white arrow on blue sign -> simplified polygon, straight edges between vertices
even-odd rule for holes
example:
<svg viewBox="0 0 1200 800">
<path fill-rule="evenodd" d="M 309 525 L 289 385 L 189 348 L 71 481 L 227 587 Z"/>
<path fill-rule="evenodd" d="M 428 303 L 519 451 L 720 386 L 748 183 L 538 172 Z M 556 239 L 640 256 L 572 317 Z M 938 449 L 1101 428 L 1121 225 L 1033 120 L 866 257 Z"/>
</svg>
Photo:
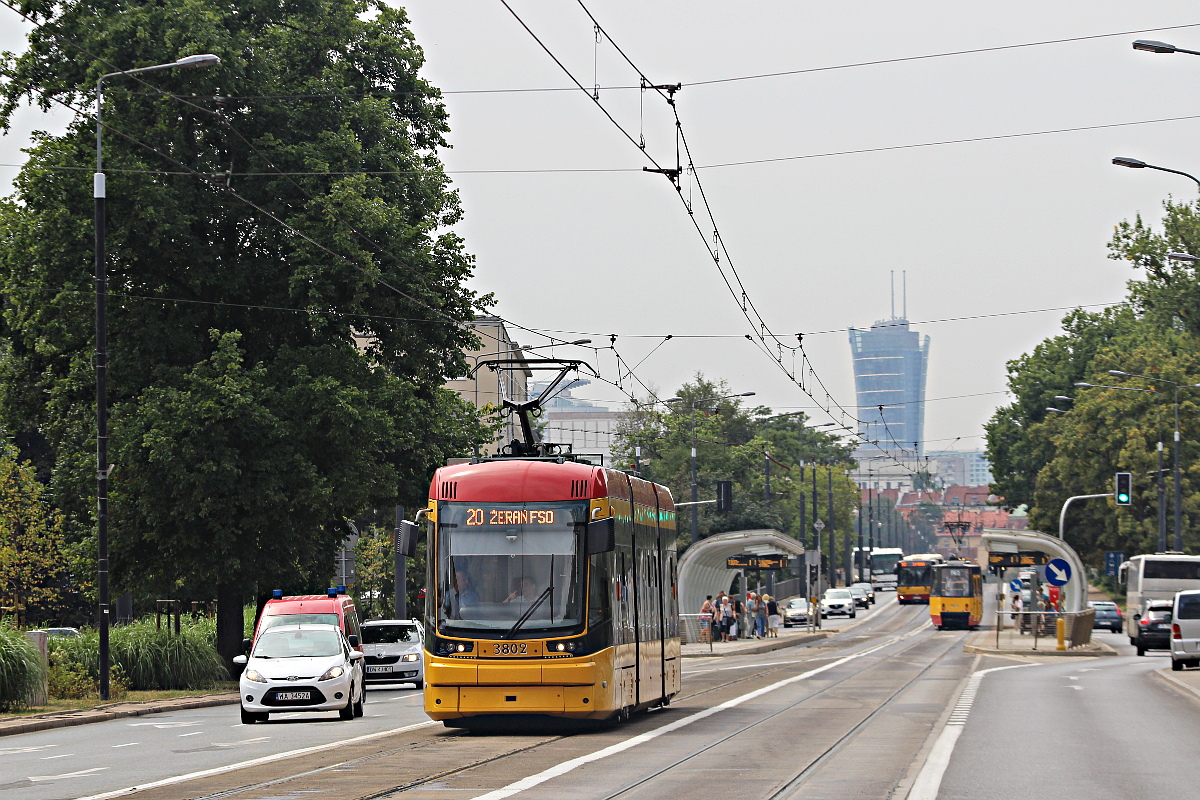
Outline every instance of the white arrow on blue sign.
<svg viewBox="0 0 1200 800">
<path fill-rule="evenodd" d="M 1054 558 L 1046 564 L 1046 582 L 1053 586 L 1062 586 L 1069 582 L 1072 572 L 1070 564 L 1062 558 Z"/>
<path fill-rule="evenodd" d="M 1009 586 L 1011 591 L 1015 593 L 1021 591 L 1022 585 L 1020 579 L 1011 579 Z"/>
</svg>

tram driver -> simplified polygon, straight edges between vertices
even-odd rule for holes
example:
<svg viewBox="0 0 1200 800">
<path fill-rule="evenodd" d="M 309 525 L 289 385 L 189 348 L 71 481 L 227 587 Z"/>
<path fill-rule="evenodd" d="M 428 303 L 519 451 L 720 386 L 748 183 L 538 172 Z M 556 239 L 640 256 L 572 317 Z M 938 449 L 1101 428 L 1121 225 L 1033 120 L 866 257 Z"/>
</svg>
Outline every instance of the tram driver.
<svg viewBox="0 0 1200 800">
<path fill-rule="evenodd" d="M 462 607 L 469 606 L 479 603 L 479 597 L 474 588 L 469 572 L 462 565 L 455 565 L 454 579 L 446 594 L 445 609 L 447 618 L 454 619 L 462 619 Z"/>
<path fill-rule="evenodd" d="M 529 576 L 524 576 L 520 578 L 514 578 L 511 582 L 510 587 L 512 591 L 503 602 L 507 603 L 520 602 L 531 602 L 539 596 L 536 588 L 536 584 L 533 578 Z"/>
</svg>

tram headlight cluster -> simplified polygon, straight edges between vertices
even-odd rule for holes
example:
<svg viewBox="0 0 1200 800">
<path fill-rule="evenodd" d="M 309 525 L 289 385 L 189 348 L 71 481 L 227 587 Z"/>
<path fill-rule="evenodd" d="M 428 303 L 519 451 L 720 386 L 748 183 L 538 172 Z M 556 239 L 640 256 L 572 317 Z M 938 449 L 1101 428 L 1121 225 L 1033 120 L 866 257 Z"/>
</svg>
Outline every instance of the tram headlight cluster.
<svg viewBox="0 0 1200 800">
<path fill-rule="evenodd" d="M 474 642 L 470 641 L 454 641 L 438 638 L 436 638 L 432 649 L 434 654 L 441 656 L 464 655 L 472 652 L 474 648 Z"/>
</svg>

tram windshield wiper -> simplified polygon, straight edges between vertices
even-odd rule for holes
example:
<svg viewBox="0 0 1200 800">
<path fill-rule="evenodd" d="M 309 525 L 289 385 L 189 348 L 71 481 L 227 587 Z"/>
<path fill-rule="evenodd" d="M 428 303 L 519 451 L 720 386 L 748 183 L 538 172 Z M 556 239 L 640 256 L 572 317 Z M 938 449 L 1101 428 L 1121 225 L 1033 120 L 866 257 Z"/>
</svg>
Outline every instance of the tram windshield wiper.
<svg viewBox="0 0 1200 800">
<path fill-rule="evenodd" d="M 531 616 L 550 595 L 553 589 L 553 584 L 550 584 L 536 599 L 518 620 L 514 624 L 501 638 L 506 639 L 511 638 L 525 623 Z"/>
</svg>

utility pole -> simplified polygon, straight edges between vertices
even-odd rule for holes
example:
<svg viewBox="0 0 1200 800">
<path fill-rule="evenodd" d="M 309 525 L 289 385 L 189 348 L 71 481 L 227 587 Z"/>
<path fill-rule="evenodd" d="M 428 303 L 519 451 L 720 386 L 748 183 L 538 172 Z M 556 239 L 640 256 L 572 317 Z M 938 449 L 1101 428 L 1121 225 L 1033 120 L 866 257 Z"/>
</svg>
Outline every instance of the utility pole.
<svg viewBox="0 0 1200 800">
<path fill-rule="evenodd" d="M 836 565 L 835 524 L 832 467 L 827 467 L 828 501 L 829 551 L 829 559 L 830 587 L 837 586 L 835 563 Z"/>
</svg>

